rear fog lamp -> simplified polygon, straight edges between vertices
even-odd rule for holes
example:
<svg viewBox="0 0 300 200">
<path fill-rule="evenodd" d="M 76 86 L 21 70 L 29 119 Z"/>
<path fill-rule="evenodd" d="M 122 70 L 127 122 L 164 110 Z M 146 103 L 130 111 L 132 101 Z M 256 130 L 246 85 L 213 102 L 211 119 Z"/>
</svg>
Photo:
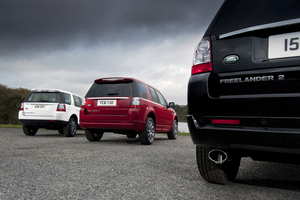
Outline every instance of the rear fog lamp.
<svg viewBox="0 0 300 200">
<path fill-rule="evenodd" d="M 212 123 L 215 124 L 223 124 L 236 125 L 240 125 L 240 120 L 232 119 L 211 119 Z"/>
</svg>

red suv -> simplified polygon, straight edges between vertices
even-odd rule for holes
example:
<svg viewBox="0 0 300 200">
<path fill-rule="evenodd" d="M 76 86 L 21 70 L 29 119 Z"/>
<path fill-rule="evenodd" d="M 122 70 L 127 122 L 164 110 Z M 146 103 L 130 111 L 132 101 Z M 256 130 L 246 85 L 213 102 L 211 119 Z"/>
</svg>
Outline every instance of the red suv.
<svg viewBox="0 0 300 200">
<path fill-rule="evenodd" d="M 129 138 L 135 138 L 139 133 L 139 139 L 142 144 L 152 144 L 155 136 L 155 132 L 160 132 L 167 133 L 169 139 L 176 139 L 178 130 L 178 117 L 172 107 L 175 106 L 174 102 L 167 103 L 167 102 L 161 93 L 156 89 L 136 79 L 130 78 L 123 78 L 118 77 L 114 78 L 106 78 L 96 79 L 85 97 L 85 101 L 82 105 L 80 113 L 80 126 L 85 129 L 86 138 L 90 141 L 99 141 L 102 137 L 104 132 L 112 132 L 120 134 L 125 134 Z"/>
</svg>

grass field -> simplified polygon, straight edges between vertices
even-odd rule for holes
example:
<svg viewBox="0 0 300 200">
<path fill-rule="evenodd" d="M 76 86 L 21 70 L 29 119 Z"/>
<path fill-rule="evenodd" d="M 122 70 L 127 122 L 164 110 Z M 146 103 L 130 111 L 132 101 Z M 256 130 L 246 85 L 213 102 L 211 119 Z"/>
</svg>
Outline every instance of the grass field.
<svg viewBox="0 0 300 200">
<path fill-rule="evenodd" d="M 22 128 L 22 125 L 18 125 L 4 124 L 0 124 L 0 128 Z"/>
</svg>

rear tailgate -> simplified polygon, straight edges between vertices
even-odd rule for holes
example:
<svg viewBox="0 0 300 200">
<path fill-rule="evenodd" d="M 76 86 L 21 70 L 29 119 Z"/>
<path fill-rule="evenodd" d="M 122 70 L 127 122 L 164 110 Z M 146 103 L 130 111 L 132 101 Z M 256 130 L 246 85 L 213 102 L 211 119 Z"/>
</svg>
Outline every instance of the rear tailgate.
<svg viewBox="0 0 300 200">
<path fill-rule="evenodd" d="M 208 108 L 213 111 L 213 115 L 225 115 L 238 116 L 242 115 L 263 116 L 300 116 L 300 108 L 296 106 L 300 99 L 300 34 L 299 30 L 300 24 L 300 1 L 295 0 L 285 1 L 276 1 L 276 6 L 269 6 L 274 4 L 274 1 L 269 0 L 259 1 L 247 1 L 231 0 L 226 2 L 222 11 L 216 19 L 216 23 L 208 29 L 206 36 L 209 36 L 211 42 L 212 72 L 209 79 L 208 89 L 210 97 L 214 100 L 209 102 Z M 254 16 L 249 18 L 245 16 Z"/>
<path fill-rule="evenodd" d="M 86 110 L 85 115 L 96 116 L 104 116 L 102 117 L 113 116 L 115 117 L 120 116 L 127 116 L 130 105 L 131 97 L 88 97 L 90 98 L 86 98 Z"/>
<path fill-rule="evenodd" d="M 269 41 L 274 35 L 269 35 L 272 37 L 259 37 L 249 36 L 217 40 L 212 40 L 213 75 L 210 81 L 209 88 L 211 96 L 216 97 L 230 95 L 245 95 L 278 94 L 287 96 L 296 95 L 293 93 L 300 93 L 299 80 L 300 82 L 300 50 L 292 53 L 298 53 L 298 56 L 288 57 L 275 57 L 269 58 Z M 225 59 L 231 56 L 237 56 L 239 60 L 235 63 L 226 63 Z M 277 52 L 281 50 L 281 46 L 276 47 L 272 47 L 272 50 Z M 284 39 L 282 39 L 281 43 L 284 43 Z"/>
<path fill-rule="evenodd" d="M 28 118 L 33 119 L 32 117 L 54 117 L 55 115 L 58 103 L 48 103 L 38 102 L 36 103 L 24 102 L 24 116 L 26 117 L 30 117 Z"/>
<path fill-rule="evenodd" d="M 87 117 L 86 120 L 90 121 L 109 122 L 107 121 L 113 122 L 117 122 L 126 119 L 125 117 L 128 115 L 131 99 L 133 95 L 134 97 L 133 81 L 132 79 L 124 78 L 104 78 L 102 79 L 97 79 L 92 86 L 88 92 L 86 96 L 85 108 L 84 115 Z M 86 119 L 81 119 L 84 121 Z"/>
</svg>

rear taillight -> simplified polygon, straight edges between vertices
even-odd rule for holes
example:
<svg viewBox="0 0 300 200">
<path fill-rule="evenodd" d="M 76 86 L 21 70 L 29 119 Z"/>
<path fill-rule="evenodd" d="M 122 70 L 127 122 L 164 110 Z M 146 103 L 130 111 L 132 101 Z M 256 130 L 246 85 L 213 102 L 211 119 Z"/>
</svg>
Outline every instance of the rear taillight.
<svg viewBox="0 0 300 200">
<path fill-rule="evenodd" d="M 210 42 L 208 38 L 203 38 L 199 43 L 196 48 L 193 63 L 191 75 L 196 74 L 207 72 L 213 71 L 212 70 L 211 59 Z"/>
<path fill-rule="evenodd" d="M 20 110 L 24 110 L 24 103 L 21 103 Z"/>
<path fill-rule="evenodd" d="M 85 108 L 86 103 L 84 102 L 86 101 L 83 101 L 81 107 L 81 108 Z"/>
<path fill-rule="evenodd" d="M 57 111 L 61 111 L 65 112 L 66 110 L 66 105 L 61 103 L 59 105 L 58 103 L 57 110 Z"/>
<path fill-rule="evenodd" d="M 141 108 L 141 105 L 140 98 L 136 97 L 133 97 L 131 100 L 130 108 Z"/>
</svg>

